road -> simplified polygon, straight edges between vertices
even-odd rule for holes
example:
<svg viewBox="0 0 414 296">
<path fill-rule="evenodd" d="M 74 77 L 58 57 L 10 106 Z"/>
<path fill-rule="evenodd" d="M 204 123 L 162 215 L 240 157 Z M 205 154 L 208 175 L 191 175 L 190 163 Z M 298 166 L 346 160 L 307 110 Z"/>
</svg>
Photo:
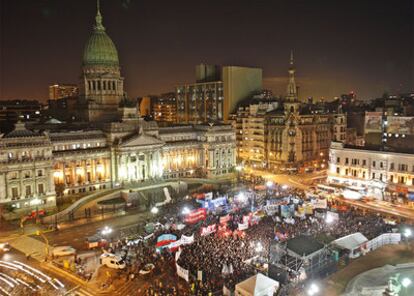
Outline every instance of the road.
<svg viewBox="0 0 414 296">
<path fill-rule="evenodd" d="M 71 227 L 64 228 L 58 231 L 50 232 L 45 234 L 51 246 L 57 246 L 69 245 L 78 250 L 84 250 L 86 246 L 85 242 L 87 237 L 91 236 L 97 233 L 98 229 L 102 229 L 106 226 L 110 227 L 115 231 L 110 235 L 116 235 L 119 228 L 134 225 L 143 224 L 149 216 L 149 213 L 134 212 L 122 216 L 114 217 L 98 221 L 88 221 L 88 219 L 83 219 L 77 222 L 78 225 Z"/>
<path fill-rule="evenodd" d="M 43 268 L 42 267 L 41 263 L 33 259 L 28 259 L 21 253 L 13 249 L 10 251 L 0 255 L 0 295 L 6 294 L 13 295 L 30 295 L 37 293 L 36 295 L 64 295 L 67 291 L 76 287 L 76 284 L 65 278 L 59 275 L 57 275 Z"/>
</svg>

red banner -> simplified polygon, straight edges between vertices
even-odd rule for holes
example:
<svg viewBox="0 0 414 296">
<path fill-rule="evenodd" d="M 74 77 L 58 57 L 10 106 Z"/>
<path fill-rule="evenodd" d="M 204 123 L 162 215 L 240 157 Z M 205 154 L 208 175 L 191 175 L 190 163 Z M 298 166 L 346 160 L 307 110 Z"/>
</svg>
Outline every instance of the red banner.
<svg viewBox="0 0 414 296">
<path fill-rule="evenodd" d="M 189 213 L 185 218 L 185 222 L 191 224 L 197 223 L 198 222 L 202 220 L 205 220 L 207 216 L 207 212 L 205 208 L 200 208 Z"/>
<path fill-rule="evenodd" d="M 228 214 L 225 216 L 220 217 L 220 224 L 224 224 L 230 221 L 231 220 L 231 216 Z"/>
</svg>

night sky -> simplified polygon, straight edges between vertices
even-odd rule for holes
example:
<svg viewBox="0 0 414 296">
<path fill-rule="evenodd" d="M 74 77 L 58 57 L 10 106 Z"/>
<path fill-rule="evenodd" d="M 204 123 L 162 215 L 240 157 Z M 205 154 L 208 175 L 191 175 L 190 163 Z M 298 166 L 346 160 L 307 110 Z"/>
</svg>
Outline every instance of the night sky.
<svg viewBox="0 0 414 296">
<path fill-rule="evenodd" d="M 107 32 L 117 46 L 127 92 L 130 97 L 173 91 L 175 85 L 194 81 L 194 66 L 201 62 L 212 64 L 255 66 L 264 68 L 264 87 L 272 89 L 276 95 L 284 94 L 287 81 L 287 71 L 290 49 L 294 49 L 300 97 L 330 98 L 354 90 L 359 98 L 380 97 L 385 90 L 391 93 L 414 91 L 414 0 L 374 0 L 310 1 L 210 0 L 206 1 L 126 0 L 101 0 L 101 11 Z M 96 11 L 95 0 L 0 0 L 1 6 L 0 99 L 24 98 L 45 100 L 48 96 L 48 85 L 54 83 L 78 83 L 83 47 L 91 32 Z"/>
</svg>

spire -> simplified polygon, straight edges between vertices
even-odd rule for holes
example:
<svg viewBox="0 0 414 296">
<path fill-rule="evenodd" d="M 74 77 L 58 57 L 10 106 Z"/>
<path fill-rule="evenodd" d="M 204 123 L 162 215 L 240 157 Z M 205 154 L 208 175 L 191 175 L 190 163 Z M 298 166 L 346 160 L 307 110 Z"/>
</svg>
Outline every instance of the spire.
<svg viewBox="0 0 414 296">
<path fill-rule="evenodd" d="M 295 79 L 295 72 L 294 63 L 293 50 L 291 50 L 290 57 L 290 66 L 288 71 L 289 75 L 289 80 L 287 88 L 287 99 L 290 101 L 297 101 L 297 89 Z"/>
<path fill-rule="evenodd" d="M 102 16 L 100 12 L 100 0 L 97 0 L 97 13 L 95 19 L 96 23 L 95 28 L 95 30 L 100 31 L 104 31 L 105 29 L 105 28 L 102 23 Z"/>
</svg>

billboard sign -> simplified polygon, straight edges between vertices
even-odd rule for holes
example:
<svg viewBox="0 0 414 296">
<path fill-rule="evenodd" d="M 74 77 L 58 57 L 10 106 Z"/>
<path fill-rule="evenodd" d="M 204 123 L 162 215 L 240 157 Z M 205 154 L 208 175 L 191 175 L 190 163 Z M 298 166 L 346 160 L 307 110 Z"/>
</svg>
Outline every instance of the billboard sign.
<svg viewBox="0 0 414 296">
<path fill-rule="evenodd" d="M 382 132 L 382 112 L 365 112 L 365 119 L 364 132 L 367 133 L 373 133 Z"/>
<path fill-rule="evenodd" d="M 392 116 L 388 116 L 387 119 L 388 123 L 387 128 L 387 132 L 390 133 L 395 134 L 399 134 L 414 135 L 414 117 L 406 117 Z"/>
</svg>

